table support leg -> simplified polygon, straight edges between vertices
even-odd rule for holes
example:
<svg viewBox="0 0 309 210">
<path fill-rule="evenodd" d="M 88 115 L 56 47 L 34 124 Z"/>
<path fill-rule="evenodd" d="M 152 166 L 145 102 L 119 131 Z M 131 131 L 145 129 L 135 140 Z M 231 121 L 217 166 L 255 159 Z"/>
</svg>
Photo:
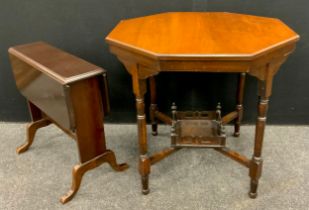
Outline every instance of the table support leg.
<svg viewBox="0 0 309 210">
<path fill-rule="evenodd" d="M 157 130 L 158 124 L 155 114 L 155 113 L 157 110 L 157 103 L 156 88 L 156 84 L 155 77 L 151 77 L 149 78 L 150 90 L 150 99 L 151 97 L 150 106 L 150 119 L 152 127 L 152 134 L 153 136 L 157 136 L 158 134 Z"/>
<path fill-rule="evenodd" d="M 17 154 L 20 154 L 28 150 L 29 148 L 32 144 L 37 130 L 43 127 L 45 127 L 51 124 L 51 122 L 49 119 L 45 118 L 29 123 L 27 126 L 27 139 L 26 143 L 25 143 L 17 148 L 16 150 Z"/>
<path fill-rule="evenodd" d="M 126 68 L 132 76 L 132 80 L 133 90 L 136 100 L 137 120 L 138 133 L 139 149 L 140 153 L 139 166 L 139 171 L 141 176 L 142 188 L 142 194 L 149 194 L 149 177 L 151 164 L 150 159 L 147 153 L 148 152 L 147 137 L 147 133 L 145 109 L 144 97 L 147 91 L 147 76 L 140 73 L 139 65 L 134 64 L 127 62 L 123 62 Z M 152 76 L 154 75 L 148 75 L 148 78 Z"/>
<path fill-rule="evenodd" d="M 95 158 L 84 163 L 79 164 L 75 166 L 74 167 L 72 171 L 72 183 L 70 191 L 65 195 L 60 198 L 60 203 L 64 204 L 72 199 L 77 192 L 79 188 L 84 174 L 88 171 L 97 167 L 106 162 L 116 171 L 121 171 L 125 170 L 129 167 L 126 163 L 118 164 L 116 160 L 115 153 L 110 150 L 106 150 L 103 154 L 96 157 Z"/>
<path fill-rule="evenodd" d="M 235 119 L 234 130 L 234 136 L 237 137 L 240 135 L 240 125 L 242 120 L 243 114 L 243 103 L 244 91 L 245 83 L 246 73 L 241 73 L 239 76 L 238 86 L 237 91 L 237 104 L 236 109 L 238 113 L 238 117 Z"/>
<path fill-rule="evenodd" d="M 146 122 L 145 109 L 144 98 L 140 96 L 137 96 L 136 99 L 137 116 L 138 126 L 138 135 L 140 150 L 139 173 L 140 171 L 142 183 L 142 193 L 144 194 L 148 194 L 149 192 L 149 187 L 148 183 L 150 170 L 150 160 L 147 154 L 147 137 Z"/>
<path fill-rule="evenodd" d="M 259 179 L 261 177 L 262 169 L 262 165 L 263 161 L 261 156 L 263 143 L 264 133 L 266 122 L 267 111 L 268 107 L 269 97 L 263 96 L 259 96 L 258 113 L 256 124 L 255 139 L 254 152 L 250 165 L 249 176 L 251 177 L 250 188 L 249 197 L 252 198 L 256 198 L 257 196 L 257 191 Z"/>
</svg>

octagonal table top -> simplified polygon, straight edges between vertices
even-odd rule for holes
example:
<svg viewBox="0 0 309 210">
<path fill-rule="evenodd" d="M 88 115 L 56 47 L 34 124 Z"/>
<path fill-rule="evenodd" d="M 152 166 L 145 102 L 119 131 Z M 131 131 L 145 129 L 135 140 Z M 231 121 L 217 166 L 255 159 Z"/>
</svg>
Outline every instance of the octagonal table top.
<svg viewBox="0 0 309 210">
<path fill-rule="evenodd" d="M 110 33 L 105 39 L 109 44 L 147 56 L 165 59 L 190 58 L 217 58 L 222 57 L 234 59 L 251 59 L 275 49 L 294 43 L 299 39 L 299 36 L 279 19 L 223 12 L 171 12 L 124 20 L 121 21 Z"/>
</svg>

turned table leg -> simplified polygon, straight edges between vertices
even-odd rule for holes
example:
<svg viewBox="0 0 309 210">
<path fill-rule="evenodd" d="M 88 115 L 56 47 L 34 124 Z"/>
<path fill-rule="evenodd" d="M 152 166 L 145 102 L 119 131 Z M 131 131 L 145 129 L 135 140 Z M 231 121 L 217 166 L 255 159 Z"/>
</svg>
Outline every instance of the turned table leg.
<svg viewBox="0 0 309 210">
<path fill-rule="evenodd" d="M 150 170 L 150 162 L 149 158 L 147 154 L 147 132 L 146 125 L 145 108 L 144 99 L 141 97 L 137 96 L 136 99 L 137 116 L 138 126 L 138 135 L 140 150 L 139 173 L 140 172 L 142 184 L 142 193 L 144 194 L 148 194 L 149 192 L 149 187 L 148 183 Z"/>
<path fill-rule="evenodd" d="M 147 91 L 147 78 L 154 76 L 152 75 L 144 75 L 140 73 L 139 65 L 132 63 L 123 61 L 123 62 L 130 75 L 131 73 L 132 79 L 133 93 L 134 93 L 136 101 L 137 118 L 138 138 L 140 155 L 139 164 L 139 172 L 141 176 L 142 192 L 145 195 L 149 193 L 149 178 L 151 163 L 150 159 L 148 155 L 147 134 L 147 128 L 145 110 L 145 106 L 144 97 Z"/>
<path fill-rule="evenodd" d="M 256 198 L 257 196 L 257 191 L 259 180 L 261 176 L 262 172 L 262 166 L 263 162 L 262 157 L 262 151 L 264 135 L 264 132 L 266 124 L 267 115 L 269 99 L 271 92 L 272 79 L 269 79 L 267 82 L 263 81 L 259 81 L 259 95 L 258 110 L 258 114 L 256 122 L 255 138 L 254 151 L 252 159 L 250 164 L 249 171 L 249 175 L 251 179 L 250 184 L 250 188 L 249 197 L 252 198 Z"/>
<path fill-rule="evenodd" d="M 155 112 L 157 111 L 157 103 L 156 88 L 156 84 L 155 77 L 151 77 L 149 78 L 150 90 L 150 110 L 150 118 L 152 129 L 152 135 L 155 136 L 158 134 L 157 130 L 158 124 L 157 120 L 155 116 Z"/>
<path fill-rule="evenodd" d="M 239 76 L 238 86 L 237 91 L 237 102 L 236 109 L 238 113 L 238 117 L 235 119 L 234 130 L 234 136 L 237 137 L 240 135 L 240 126 L 243 116 L 243 105 L 244 91 L 245 83 L 246 73 L 241 73 Z"/>
<path fill-rule="evenodd" d="M 140 154 L 139 167 L 139 171 L 141 176 L 142 188 L 142 193 L 144 194 L 148 194 L 149 192 L 149 183 L 148 185 L 149 179 L 150 169 L 151 163 L 150 165 L 150 160 L 147 153 L 148 152 L 147 139 L 147 128 L 145 110 L 144 96 L 146 92 L 146 79 L 139 79 L 138 77 L 134 76 L 132 77 L 133 81 L 133 89 L 136 99 L 137 119 L 138 133 L 138 137 Z"/>
</svg>

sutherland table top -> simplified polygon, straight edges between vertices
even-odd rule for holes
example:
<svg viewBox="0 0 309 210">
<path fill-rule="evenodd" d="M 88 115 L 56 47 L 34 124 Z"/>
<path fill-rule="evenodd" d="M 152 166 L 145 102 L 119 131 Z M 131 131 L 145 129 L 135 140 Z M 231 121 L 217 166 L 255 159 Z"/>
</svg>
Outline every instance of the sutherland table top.
<svg viewBox="0 0 309 210">
<path fill-rule="evenodd" d="M 9 49 L 10 54 L 20 59 L 44 73 L 55 79 L 61 83 L 65 84 L 97 75 L 105 71 L 103 69 L 84 60 L 61 50 L 48 44 L 44 42 L 36 42 L 34 43 L 26 44 L 13 47 Z"/>
</svg>

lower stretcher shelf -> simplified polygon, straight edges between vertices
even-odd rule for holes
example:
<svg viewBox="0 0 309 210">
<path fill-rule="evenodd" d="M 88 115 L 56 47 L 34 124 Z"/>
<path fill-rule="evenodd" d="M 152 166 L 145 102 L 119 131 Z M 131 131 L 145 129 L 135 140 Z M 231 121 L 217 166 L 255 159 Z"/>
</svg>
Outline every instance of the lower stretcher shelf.
<svg viewBox="0 0 309 210">
<path fill-rule="evenodd" d="M 221 118 L 221 107 L 219 103 L 216 110 L 217 111 L 201 111 L 203 112 L 195 111 L 196 112 L 190 111 L 184 112 L 176 111 L 177 108 L 175 104 L 173 104 L 172 109 L 172 119 L 171 138 L 171 142 L 172 146 L 177 147 L 203 147 L 218 148 L 225 147 L 226 138 L 225 131 Z"/>
<path fill-rule="evenodd" d="M 225 140 L 226 139 L 225 135 L 220 135 L 219 129 L 217 128 L 221 126 L 214 120 L 200 120 L 178 120 L 175 125 L 176 137 L 175 146 L 178 147 L 225 147 Z"/>
</svg>

